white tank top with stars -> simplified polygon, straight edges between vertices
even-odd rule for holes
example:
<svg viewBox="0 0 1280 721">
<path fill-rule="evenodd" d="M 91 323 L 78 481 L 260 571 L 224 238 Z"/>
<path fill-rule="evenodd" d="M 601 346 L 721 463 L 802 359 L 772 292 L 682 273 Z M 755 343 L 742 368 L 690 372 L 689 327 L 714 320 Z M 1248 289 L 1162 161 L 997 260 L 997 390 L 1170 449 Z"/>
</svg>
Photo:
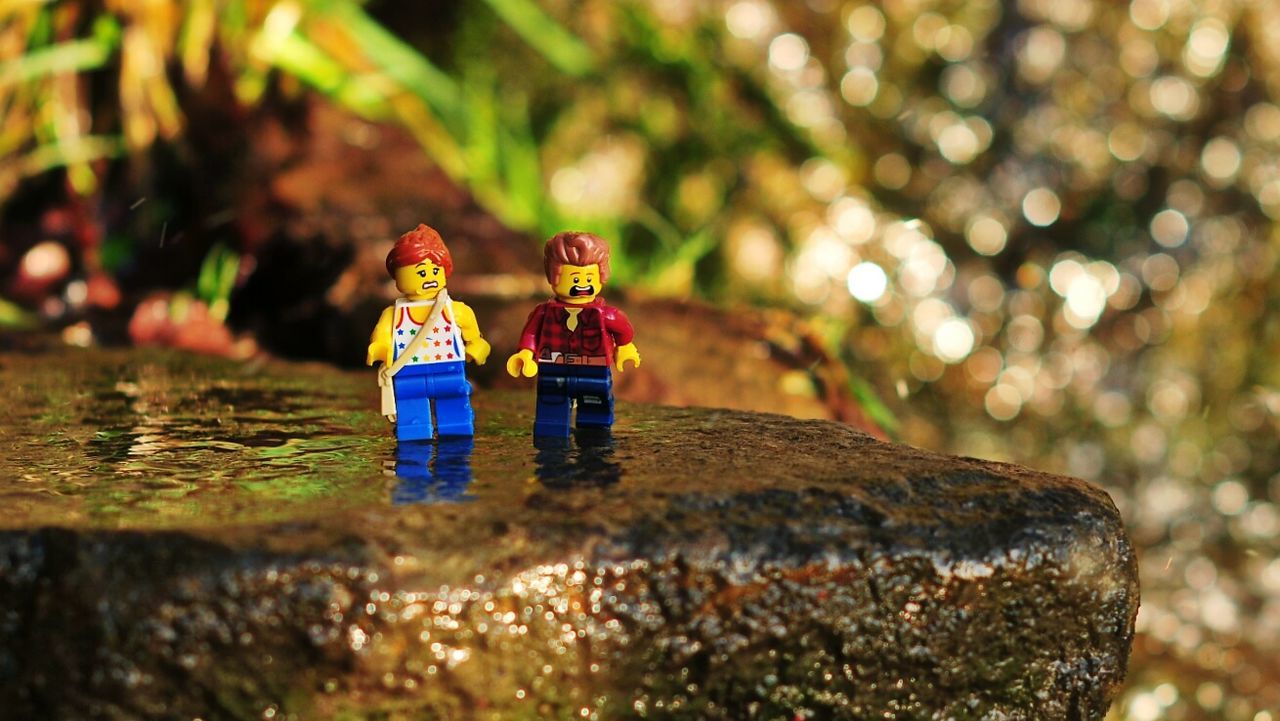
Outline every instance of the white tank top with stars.
<svg viewBox="0 0 1280 721">
<path fill-rule="evenodd" d="M 413 301 L 398 299 L 395 306 L 395 315 L 392 333 L 394 348 L 394 356 L 398 359 L 420 333 L 426 333 L 426 339 L 418 345 L 414 355 L 404 365 L 421 365 L 464 361 L 464 346 L 460 330 L 456 323 L 451 301 L 447 300 L 443 302 L 442 312 L 435 317 L 429 328 L 423 326 L 434 304 L 434 300 Z"/>
</svg>

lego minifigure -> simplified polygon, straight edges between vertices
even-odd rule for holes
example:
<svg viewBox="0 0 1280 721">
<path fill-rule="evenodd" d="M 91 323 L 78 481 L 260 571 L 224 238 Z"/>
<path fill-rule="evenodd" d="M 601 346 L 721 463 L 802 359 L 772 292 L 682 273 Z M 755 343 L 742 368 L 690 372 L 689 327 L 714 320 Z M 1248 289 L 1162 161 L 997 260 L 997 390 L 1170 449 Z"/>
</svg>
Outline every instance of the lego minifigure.
<svg viewBox="0 0 1280 721">
<path fill-rule="evenodd" d="M 521 335 L 520 350 L 508 359 L 506 367 L 511 377 L 538 377 L 534 435 L 568 438 L 574 401 L 578 406 L 577 427 L 609 428 L 614 421 L 611 366 L 622 372 L 628 360 L 638 367 L 641 359 L 633 341 L 634 329 L 623 312 L 598 297 L 609 276 L 609 250 L 605 240 L 586 232 L 561 232 L 547 241 L 544 253 L 544 270 L 556 298 L 540 304 L 532 311 Z"/>
<path fill-rule="evenodd" d="M 454 265 L 439 233 L 425 224 L 400 236 L 385 260 L 387 268 L 403 297 L 383 312 L 371 336 L 366 359 L 368 366 L 382 360 L 378 381 L 383 390 L 383 414 L 396 425 L 396 438 L 401 441 L 425 440 L 437 436 L 474 436 L 474 416 L 469 399 L 471 388 L 464 374 L 464 358 L 483 365 L 490 352 L 490 344 L 481 337 L 474 312 L 466 305 L 449 297 L 446 286 Z M 432 403 L 435 409 L 435 430 L 432 421 Z"/>
</svg>

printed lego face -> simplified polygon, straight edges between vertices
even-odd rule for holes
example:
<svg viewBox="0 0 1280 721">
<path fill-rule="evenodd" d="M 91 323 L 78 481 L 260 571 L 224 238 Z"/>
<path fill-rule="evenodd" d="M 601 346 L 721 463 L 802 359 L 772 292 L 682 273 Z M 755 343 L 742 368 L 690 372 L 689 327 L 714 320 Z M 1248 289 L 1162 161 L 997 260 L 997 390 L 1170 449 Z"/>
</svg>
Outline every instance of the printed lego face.
<svg viewBox="0 0 1280 721">
<path fill-rule="evenodd" d="M 409 298 L 415 300 L 433 299 L 446 286 L 447 282 L 443 268 L 434 264 L 429 260 L 424 260 L 414 265 L 397 268 L 394 274 L 395 285 L 399 291 Z"/>
<path fill-rule="evenodd" d="M 561 267 L 558 280 L 553 286 L 553 290 L 558 300 L 568 303 L 579 304 L 589 303 L 598 295 L 602 288 L 598 263 L 585 266 L 578 266 L 566 264 Z"/>
</svg>

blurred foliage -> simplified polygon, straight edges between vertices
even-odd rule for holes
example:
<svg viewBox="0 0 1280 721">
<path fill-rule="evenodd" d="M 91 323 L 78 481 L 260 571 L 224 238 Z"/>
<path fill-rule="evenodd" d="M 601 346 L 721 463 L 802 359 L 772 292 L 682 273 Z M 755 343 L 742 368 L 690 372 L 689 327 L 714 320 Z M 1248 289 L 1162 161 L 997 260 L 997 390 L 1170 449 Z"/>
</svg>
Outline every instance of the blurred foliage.
<svg viewBox="0 0 1280 721">
<path fill-rule="evenodd" d="M 203 263 L 196 281 L 196 297 L 209 307 L 209 314 L 220 322 L 225 320 L 229 310 L 230 300 L 240 266 L 240 256 L 223 245 L 219 244 L 213 247 Z"/>
<path fill-rule="evenodd" d="M 0 328 L 27 329 L 35 327 L 37 323 L 36 316 L 10 301 L 0 298 Z"/>
<path fill-rule="evenodd" d="M 335 0 L 59 3 L 12 0 L 0 6 L 0 199 L 24 179 L 61 165 L 80 192 L 92 191 L 109 159 L 182 133 L 182 87 L 199 87 L 217 66 L 232 76 L 237 102 L 251 107 L 277 88 L 300 83 L 364 118 L 407 127 L 431 158 L 508 226 L 540 236 L 574 225 L 614 238 L 618 278 L 658 292 L 788 304 L 820 317 L 835 354 L 897 392 L 902 437 L 920 445 L 1018 461 L 1095 480 L 1112 492 L 1142 550 L 1144 601 L 1131 686 L 1118 703 L 1115 718 L 1275 721 L 1280 702 L 1280 366 L 1279 277 L 1280 247 L 1280 4 L 1253 0 L 1128 0 L 777 0 L 467 0 L 457 4 L 445 33 L 377 22 L 392 6 Z M 110 113 L 89 100 L 114 86 Z M 876 414 L 878 406 L 861 381 L 850 381 Z"/>
<path fill-rule="evenodd" d="M 269 93 L 274 71 L 283 72 L 366 119 L 398 123 L 411 131 L 434 161 L 470 189 L 487 208 L 511 227 L 545 236 L 567 226 L 588 228 L 622 240 L 615 271 L 623 282 L 639 282 L 670 291 L 687 291 L 695 285 L 695 267 L 713 255 L 731 204 L 745 188 L 743 163 L 774 147 L 791 156 L 814 150 L 806 136 L 781 116 L 757 77 L 720 66 L 715 26 L 709 21 L 694 35 L 675 34 L 641 4 L 589 5 L 596 29 L 579 38 L 529 0 L 493 0 L 471 3 L 460 14 L 456 50 L 447 71 L 373 19 L 361 3 L 344 0 L 204 0 L 124 4 L 9 2 L 0 11 L 6 60 L 0 66 L 0 101 L 8 110 L 0 151 L 0 200 L 22 180 L 61 165 L 78 192 L 93 192 L 108 167 L 94 162 L 174 139 L 183 132 L 182 94 L 203 85 L 216 69 L 230 73 L 237 102 L 250 107 Z M 103 102 L 99 94 L 105 77 L 116 89 L 113 102 Z M 647 168 L 647 157 L 663 159 L 662 167 Z"/>
</svg>

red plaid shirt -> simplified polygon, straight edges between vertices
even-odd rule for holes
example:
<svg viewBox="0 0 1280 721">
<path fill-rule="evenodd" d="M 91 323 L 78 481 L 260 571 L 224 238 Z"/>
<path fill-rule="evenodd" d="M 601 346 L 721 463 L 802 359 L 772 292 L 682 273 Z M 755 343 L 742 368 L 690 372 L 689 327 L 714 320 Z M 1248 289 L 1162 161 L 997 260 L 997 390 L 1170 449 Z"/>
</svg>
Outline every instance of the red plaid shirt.
<svg viewBox="0 0 1280 721">
<path fill-rule="evenodd" d="M 634 328 L 622 311 L 605 303 L 600 297 L 585 304 L 567 304 L 554 299 L 538 305 L 531 313 L 521 335 L 520 348 L 532 351 L 539 362 L 568 363 L 580 362 L 584 359 L 594 360 L 597 365 L 602 358 L 609 366 L 613 363 L 615 347 L 631 343 L 634 336 Z M 571 308 L 580 308 L 575 329 L 571 332 L 568 327 Z"/>
</svg>

